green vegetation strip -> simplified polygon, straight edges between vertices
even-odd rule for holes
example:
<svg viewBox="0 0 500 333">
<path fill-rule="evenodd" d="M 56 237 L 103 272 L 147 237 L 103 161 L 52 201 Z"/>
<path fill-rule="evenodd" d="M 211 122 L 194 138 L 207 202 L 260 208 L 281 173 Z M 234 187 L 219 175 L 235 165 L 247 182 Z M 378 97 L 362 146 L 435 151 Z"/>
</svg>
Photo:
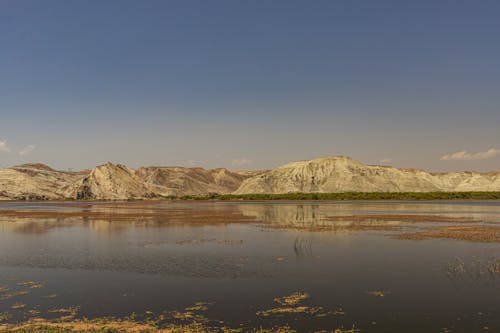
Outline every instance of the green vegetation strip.
<svg viewBox="0 0 500 333">
<path fill-rule="evenodd" d="M 204 196 L 193 196 L 171 197 L 165 197 L 168 199 L 193 200 L 220 200 L 224 201 L 239 200 L 255 200 L 259 201 L 274 200 L 318 200 L 341 201 L 370 200 L 500 200 L 500 192 L 346 192 L 342 193 L 297 193 L 275 194 L 245 194 L 239 195 L 229 194 L 225 195 L 219 194 L 215 194 Z"/>
</svg>

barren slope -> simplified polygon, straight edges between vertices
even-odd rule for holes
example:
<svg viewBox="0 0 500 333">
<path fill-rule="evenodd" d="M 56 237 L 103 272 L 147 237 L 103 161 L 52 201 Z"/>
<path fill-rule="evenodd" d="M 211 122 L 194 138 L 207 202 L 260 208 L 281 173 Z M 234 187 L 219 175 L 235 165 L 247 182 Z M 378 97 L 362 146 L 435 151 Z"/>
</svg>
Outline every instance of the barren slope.
<svg viewBox="0 0 500 333">
<path fill-rule="evenodd" d="M 244 175 L 221 168 L 217 169 L 191 168 L 179 167 L 145 167 L 138 169 L 137 174 L 157 193 L 163 196 L 204 195 L 211 193 L 227 194 L 235 191 L 248 176 Z"/>
<path fill-rule="evenodd" d="M 126 199 L 151 198 L 157 196 L 154 192 L 141 178 L 136 175 L 135 171 L 123 165 L 115 165 L 111 163 L 107 163 L 93 169 L 90 173 L 79 181 L 66 191 L 65 196 L 76 199 Z"/>
<path fill-rule="evenodd" d="M 273 193 L 314 192 L 328 193 L 347 192 L 421 192 L 444 191 L 500 191 L 500 178 L 499 173 L 456 172 L 443 174 L 433 174 L 420 170 L 399 169 L 392 167 L 365 165 L 348 157 L 334 157 L 332 158 L 323 158 L 307 161 L 292 162 L 278 168 L 250 178 L 244 181 L 235 194 Z"/>
<path fill-rule="evenodd" d="M 54 170 L 47 166 L 42 164 L 27 164 L 5 169 L 0 169 L 0 199 L 7 200 L 39 200 L 60 199 L 64 198 L 63 190 L 84 176 L 78 173 L 58 171 Z"/>
</svg>

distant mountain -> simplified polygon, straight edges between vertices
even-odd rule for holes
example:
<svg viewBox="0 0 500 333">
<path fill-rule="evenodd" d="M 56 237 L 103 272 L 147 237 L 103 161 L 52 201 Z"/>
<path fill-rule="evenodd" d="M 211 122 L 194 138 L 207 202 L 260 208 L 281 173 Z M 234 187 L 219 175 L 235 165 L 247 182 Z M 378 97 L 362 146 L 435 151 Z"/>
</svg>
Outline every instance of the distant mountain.
<svg viewBox="0 0 500 333">
<path fill-rule="evenodd" d="M 125 166 L 107 163 L 85 172 L 67 172 L 54 170 L 43 164 L 28 164 L 0 170 L 0 200 L 53 200 L 70 198 L 75 199 L 133 199 L 191 195 L 200 196 L 213 193 L 224 194 L 247 194 L 264 193 L 275 194 L 301 192 L 335 193 L 342 192 L 420 192 L 443 191 L 500 191 L 500 172 L 481 173 L 473 172 L 455 172 L 435 174 L 419 170 L 393 168 L 395 167 L 365 165 L 348 157 L 332 157 L 289 163 L 276 169 L 267 171 L 231 171 L 223 168 L 215 169 L 177 167 L 142 167 L 138 169 L 132 169 Z"/>
<path fill-rule="evenodd" d="M 235 194 L 269 193 L 274 194 L 300 192 L 306 193 L 313 192 L 327 193 L 350 192 L 422 192 L 445 191 L 500 191 L 500 173 L 453 172 L 440 174 L 433 174 L 421 170 L 407 169 L 399 169 L 394 167 L 365 165 L 348 157 L 333 157 L 331 158 L 321 158 L 308 161 L 301 161 L 289 163 L 276 169 L 263 173 L 245 180 Z"/>
</svg>

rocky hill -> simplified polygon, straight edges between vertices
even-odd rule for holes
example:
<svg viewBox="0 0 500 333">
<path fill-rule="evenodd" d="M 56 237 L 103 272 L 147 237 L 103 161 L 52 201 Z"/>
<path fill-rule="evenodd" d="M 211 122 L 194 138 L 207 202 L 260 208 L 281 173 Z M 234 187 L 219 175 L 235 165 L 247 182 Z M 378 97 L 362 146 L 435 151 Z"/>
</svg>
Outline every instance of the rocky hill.
<svg viewBox="0 0 500 333">
<path fill-rule="evenodd" d="M 181 196 L 188 195 L 197 196 L 215 193 L 225 194 L 234 192 L 245 179 L 260 173 L 262 171 L 246 171 L 240 172 L 223 169 L 214 169 L 171 167 L 143 167 L 136 170 L 120 165 L 106 163 L 89 171 L 73 172 L 56 171 L 43 164 L 29 164 L 0 170 L 0 200 L 46 200 L 69 199 L 91 199 L 95 200 L 106 199 L 113 200 L 128 199 L 151 198 L 166 196 Z"/>
<path fill-rule="evenodd" d="M 151 198 L 155 197 L 156 193 L 145 183 L 143 179 L 136 175 L 135 171 L 123 165 L 115 165 L 111 163 L 107 163 L 93 169 L 89 174 L 78 181 L 65 193 L 66 197 L 77 199 L 128 199 Z"/>
<path fill-rule="evenodd" d="M 365 165 L 348 157 L 333 157 L 331 158 L 321 158 L 308 161 L 293 162 L 245 180 L 235 194 L 271 193 L 272 194 L 302 192 L 336 193 L 341 192 L 422 192 L 445 191 L 500 191 L 500 173 L 452 172 L 453 173 L 434 174 L 419 170 L 400 169 L 392 167 Z"/>
<path fill-rule="evenodd" d="M 68 172 L 58 171 L 42 164 L 28 164 L 0 170 L 0 200 L 37 200 L 78 199 L 109 199 L 113 200 L 187 195 L 198 196 L 214 193 L 223 194 L 245 194 L 266 193 L 273 194 L 303 192 L 335 193 L 342 192 L 423 192 L 446 191 L 500 191 L 500 173 L 455 172 L 438 174 L 429 173 L 421 170 L 398 169 L 393 167 L 365 165 L 348 157 L 333 157 L 290 163 L 271 171 L 232 171 L 225 169 L 214 169 L 171 167 L 143 167 L 135 170 L 122 165 L 107 163 L 85 172 Z"/>
<path fill-rule="evenodd" d="M 64 191 L 79 179 L 81 175 L 77 173 L 57 171 L 43 164 L 27 164 L 5 169 L 0 169 L 0 199 L 21 200 L 48 200 L 61 199 L 65 197 Z"/>
<path fill-rule="evenodd" d="M 242 182 L 254 174 L 241 174 L 237 172 L 233 172 L 223 168 L 215 169 L 192 168 L 178 167 L 144 167 L 137 170 L 137 175 L 143 179 L 155 192 L 163 196 L 203 195 L 211 193 L 227 194 L 233 192 L 238 189 Z"/>
</svg>

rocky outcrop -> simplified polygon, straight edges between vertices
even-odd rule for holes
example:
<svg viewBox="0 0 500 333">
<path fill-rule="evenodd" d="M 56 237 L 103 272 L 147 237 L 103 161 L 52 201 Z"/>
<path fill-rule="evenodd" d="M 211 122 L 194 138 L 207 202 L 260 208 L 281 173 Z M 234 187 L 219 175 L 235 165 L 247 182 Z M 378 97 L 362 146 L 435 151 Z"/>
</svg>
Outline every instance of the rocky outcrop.
<svg viewBox="0 0 500 333">
<path fill-rule="evenodd" d="M 137 174 L 158 194 L 164 196 L 206 195 L 211 193 L 226 194 L 234 192 L 240 186 L 243 181 L 253 174 L 242 174 L 221 168 L 217 169 L 191 168 L 179 167 L 144 167 L 137 170 Z"/>
<path fill-rule="evenodd" d="M 63 199 L 65 196 L 64 192 L 66 188 L 70 186 L 82 177 L 79 173 L 56 171 L 43 164 L 26 164 L 20 166 L 4 169 L 0 169 L 0 199 L 7 200 L 50 200 Z"/>
<path fill-rule="evenodd" d="M 348 157 L 334 157 L 332 158 L 321 158 L 313 160 L 293 162 L 273 170 L 258 175 L 245 180 L 235 194 L 271 193 L 272 194 L 302 192 L 334 193 L 343 192 L 421 192 L 444 191 L 500 191 L 500 173 L 457 172 L 440 174 L 434 174 L 419 170 L 400 169 L 392 167 L 365 165 Z"/>
<path fill-rule="evenodd" d="M 99 166 L 90 171 L 78 172 L 68 172 L 58 171 L 42 164 L 28 164 L 0 170 L 0 200 L 19 200 L 102 199 L 117 200 L 150 198 L 168 196 L 199 196 L 213 194 L 244 194 L 267 193 L 272 194 L 302 192 L 334 193 L 339 192 L 421 192 L 444 191 L 500 191 L 500 173 L 455 172 L 438 174 L 429 173 L 421 170 L 401 169 L 391 167 L 366 165 L 346 157 L 335 157 L 293 162 L 269 171 L 231 171 L 223 168 L 215 169 L 172 167 L 145 167 L 135 170 L 122 165 L 116 165 L 109 163 Z"/>
<path fill-rule="evenodd" d="M 115 165 L 111 163 L 107 163 L 93 169 L 89 174 L 81 179 L 69 189 L 65 193 L 67 197 L 78 199 L 108 199 L 112 200 L 123 199 L 129 199 L 152 198 L 156 196 L 155 192 L 137 175 L 135 171 L 123 165 Z"/>
</svg>

